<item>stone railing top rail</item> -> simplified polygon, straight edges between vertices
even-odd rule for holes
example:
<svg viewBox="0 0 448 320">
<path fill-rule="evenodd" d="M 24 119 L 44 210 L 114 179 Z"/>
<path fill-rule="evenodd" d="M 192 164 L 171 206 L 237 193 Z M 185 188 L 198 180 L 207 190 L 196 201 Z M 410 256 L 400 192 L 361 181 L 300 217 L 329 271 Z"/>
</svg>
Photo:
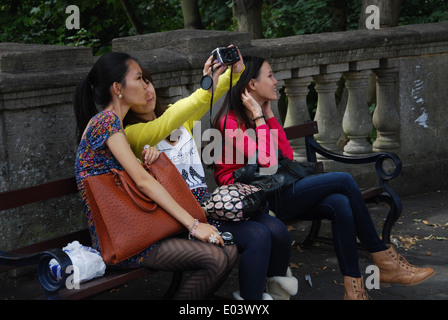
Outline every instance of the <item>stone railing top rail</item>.
<svg viewBox="0 0 448 320">
<path fill-rule="evenodd" d="M 426 52 L 429 43 L 441 43 L 446 50 L 448 42 L 448 22 L 412 25 L 374 30 L 361 30 L 292 36 L 283 38 L 250 40 L 249 35 L 245 33 L 199 30 L 180 30 L 123 38 L 114 39 L 113 44 L 114 50 L 130 52 L 146 52 L 143 56 L 151 56 L 151 62 L 171 60 L 170 69 L 175 67 L 178 62 L 190 62 L 191 67 L 199 67 L 193 64 L 197 61 L 193 57 L 203 53 L 207 54 L 216 47 L 233 43 L 237 45 L 246 53 L 263 55 L 267 58 L 276 58 L 298 56 L 313 54 L 314 58 L 325 55 L 329 57 L 336 56 L 335 52 L 345 52 L 334 63 L 342 61 L 353 61 L 366 58 L 370 59 L 398 57 L 404 55 L 418 55 Z"/>
<path fill-rule="evenodd" d="M 130 52 L 139 59 L 144 67 L 149 69 L 156 84 L 162 87 L 172 84 L 198 83 L 201 75 L 204 61 L 215 47 L 227 45 L 231 43 L 238 45 L 244 55 L 259 55 L 269 59 L 274 71 L 290 70 L 316 66 L 376 60 L 391 58 L 448 52 L 448 22 L 414 25 L 374 30 L 362 30 L 305 35 L 271 39 L 250 40 L 249 35 L 245 33 L 218 31 L 194 30 L 179 30 L 117 39 L 113 41 L 113 50 Z"/>
<path fill-rule="evenodd" d="M 320 53 L 383 47 L 384 48 L 402 45 L 415 44 L 426 44 L 432 42 L 444 42 L 448 41 L 448 21 L 439 23 L 412 25 L 390 28 L 367 30 L 358 30 L 343 32 L 336 32 L 315 34 L 311 34 L 272 39 L 261 39 L 252 41 L 253 46 L 261 46 L 270 49 L 273 57 L 287 56 L 291 55 L 311 53 Z M 298 48 L 301 51 L 297 52 Z"/>
<path fill-rule="evenodd" d="M 399 57 L 448 52 L 448 21 L 438 23 L 413 25 L 375 30 L 360 30 L 295 36 L 273 39 L 251 40 L 249 34 L 225 31 L 197 30 L 177 30 L 116 39 L 113 40 L 113 50 L 129 52 L 141 61 L 142 65 L 150 71 L 157 87 L 165 87 L 199 82 L 202 72 L 203 63 L 214 48 L 232 43 L 238 45 L 244 54 L 258 55 L 268 58 L 272 63 L 274 71 L 289 70 L 306 67 Z M 12 43 L 0 43 L 0 92 L 28 89 L 37 89 L 43 86 L 53 85 L 58 86 L 76 84 L 82 76 L 88 72 L 94 60 L 90 48 L 77 48 L 57 46 L 16 44 Z"/>
</svg>

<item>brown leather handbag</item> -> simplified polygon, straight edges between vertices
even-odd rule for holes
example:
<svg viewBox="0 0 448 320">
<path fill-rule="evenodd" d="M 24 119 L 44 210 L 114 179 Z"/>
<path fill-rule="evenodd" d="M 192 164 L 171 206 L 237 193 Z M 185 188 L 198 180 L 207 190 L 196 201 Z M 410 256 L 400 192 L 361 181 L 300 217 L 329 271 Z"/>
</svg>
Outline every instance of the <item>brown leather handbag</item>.
<svg viewBox="0 0 448 320">
<path fill-rule="evenodd" d="M 83 182 L 87 197 L 93 217 L 99 242 L 101 254 L 105 262 L 112 265 L 127 259 L 149 247 L 153 243 L 170 236 L 178 234 L 187 230 L 181 224 L 156 203 L 140 191 L 126 172 L 112 169 L 110 173 L 88 177 Z M 206 217 L 204 212 L 175 166 L 163 152 L 156 161 L 149 166 L 144 165 L 145 169 L 161 184 L 166 188 L 171 195 L 184 209 L 201 222 L 206 222 Z"/>
</svg>

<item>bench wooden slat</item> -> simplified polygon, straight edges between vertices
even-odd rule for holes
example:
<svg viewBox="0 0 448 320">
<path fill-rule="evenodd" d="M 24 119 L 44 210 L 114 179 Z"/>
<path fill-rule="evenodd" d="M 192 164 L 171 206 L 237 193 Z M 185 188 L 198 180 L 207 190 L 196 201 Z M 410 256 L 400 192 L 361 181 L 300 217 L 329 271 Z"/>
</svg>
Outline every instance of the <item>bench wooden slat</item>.
<svg viewBox="0 0 448 320">
<path fill-rule="evenodd" d="M 77 192 L 77 185 L 74 177 L 64 179 L 50 182 L 37 185 L 20 190 L 16 190 L 0 193 L 0 211 L 9 209 L 40 201 L 46 200 L 71 194 Z"/>
<path fill-rule="evenodd" d="M 11 251 L 17 253 L 34 253 L 45 250 L 53 248 L 61 248 L 65 246 L 70 242 L 77 240 L 82 244 L 87 246 L 91 246 L 91 240 L 90 235 L 88 229 L 81 229 L 83 230 L 77 231 L 44 241 L 24 247 Z"/>
<path fill-rule="evenodd" d="M 123 271 L 109 271 L 103 276 L 84 283 L 81 283 L 79 289 L 69 289 L 65 288 L 53 293 L 47 293 L 47 298 L 51 300 L 79 300 L 114 288 L 118 286 L 152 273 L 157 271 L 144 268 L 139 268 L 137 269 L 130 269 Z"/>
<path fill-rule="evenodd" d="M 24 254 L 32 254 L 54 248 L 61 248 L 66 246 L 67 244 L 76 240 L 82 244 L 87 246 L 91 246 L 91 240 L 90 235 L 88 229 L 85 229 L 78 231 L 47 240 L 27 246 L 23 247 L 10 251 L 11 253 Z M 0 264 L 0 273 L 16 268 L 13 266 Z"/>
<path fill-rule="evenodd" d="M 284 130 L 289 141 L 295 139 L 313 135 L 317 133 L 318 133 L 318 126 L 316 121 L 312 121 L 302 124 L 289 127 L 285 127 Z"/>
</svg>

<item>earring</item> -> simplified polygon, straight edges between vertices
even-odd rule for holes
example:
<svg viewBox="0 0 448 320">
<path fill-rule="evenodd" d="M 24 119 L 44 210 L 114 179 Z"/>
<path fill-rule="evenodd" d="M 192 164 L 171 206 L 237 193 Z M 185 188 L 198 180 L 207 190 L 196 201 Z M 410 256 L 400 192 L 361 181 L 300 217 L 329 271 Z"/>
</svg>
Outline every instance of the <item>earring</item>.
<svg viewBox="0 0 448 320">
<path fill-rule="evenodd" d="M 121 99 L 123 98 L 123 95 L 121 94 L 120 93 L 118 97 Z"/>
</svg>

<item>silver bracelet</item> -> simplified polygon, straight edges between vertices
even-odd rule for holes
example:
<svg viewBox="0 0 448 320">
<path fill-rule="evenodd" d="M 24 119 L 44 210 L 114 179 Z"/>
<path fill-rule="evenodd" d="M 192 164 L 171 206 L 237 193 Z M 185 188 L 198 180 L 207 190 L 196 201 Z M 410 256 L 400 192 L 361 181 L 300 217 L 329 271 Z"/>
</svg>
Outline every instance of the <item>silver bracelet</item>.
<svg viewBox="0 0 448 320">
<path fill-rule="evenodd" d="M 199 225 L 199 220 L 197 219 L 195 219 L 193 224 L 189 231 L 188 239 L 192 239 L 196 233 L 196 229 Z"/>
</svg>

